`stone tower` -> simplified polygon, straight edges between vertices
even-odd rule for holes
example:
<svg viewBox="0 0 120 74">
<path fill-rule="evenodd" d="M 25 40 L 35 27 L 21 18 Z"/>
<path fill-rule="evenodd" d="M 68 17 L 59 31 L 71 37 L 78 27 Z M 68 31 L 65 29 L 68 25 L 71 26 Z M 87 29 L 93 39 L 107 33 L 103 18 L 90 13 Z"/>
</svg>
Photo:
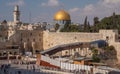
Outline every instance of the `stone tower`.
<svg viewBox="0 0 120 74">
<path fill-rule="evenodd" d="M 17 4 L 14 8 L 13 17 L 14 15 L 14 23 L 16 24 L 20 22 L 20 15 L 19 6 Z"/>
</svg>

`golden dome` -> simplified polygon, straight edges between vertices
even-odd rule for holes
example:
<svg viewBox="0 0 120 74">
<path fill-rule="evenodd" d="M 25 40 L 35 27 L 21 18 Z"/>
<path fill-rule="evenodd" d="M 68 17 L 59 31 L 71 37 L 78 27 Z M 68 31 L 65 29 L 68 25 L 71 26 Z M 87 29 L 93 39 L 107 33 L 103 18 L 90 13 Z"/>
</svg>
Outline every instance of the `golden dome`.
<svg viewBox="0 0 120 74">
<path fill-rule="evenodd" d="M 61 10 L 57 12 L 54 16 L 54 20 L 58 20 L 56 21 L 61 20 L 69 21 L 70 20 L 70 16 L 69 13 L 65 12 L 67 11 Z"/>
</svg>

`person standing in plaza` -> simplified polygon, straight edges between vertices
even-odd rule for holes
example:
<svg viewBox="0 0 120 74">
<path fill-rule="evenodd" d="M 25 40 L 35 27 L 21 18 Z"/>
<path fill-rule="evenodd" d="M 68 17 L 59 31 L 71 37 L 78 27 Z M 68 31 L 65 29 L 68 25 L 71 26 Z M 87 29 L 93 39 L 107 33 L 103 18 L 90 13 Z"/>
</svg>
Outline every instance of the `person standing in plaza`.
<svg viewBox="0 0 120 74">
<path fill-rule="evenodd" d="M 35 73 L 35 66 L 33 64 L 33 70 Z"/>
</svg>

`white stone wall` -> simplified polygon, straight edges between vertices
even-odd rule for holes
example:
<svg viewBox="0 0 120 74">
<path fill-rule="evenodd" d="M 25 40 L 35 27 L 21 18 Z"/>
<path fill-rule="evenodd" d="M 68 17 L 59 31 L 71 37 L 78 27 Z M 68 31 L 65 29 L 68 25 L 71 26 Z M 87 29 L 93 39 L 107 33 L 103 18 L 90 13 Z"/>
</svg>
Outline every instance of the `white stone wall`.
<svg viewBox="0 0 120 74">
<path fill-rule="evenodd" d="M 113 45 L 115 48 L 116 49 L 118 62 L 120 62 L 120 42 L 114 42 L 109 45 Z"/>
<path fill-rule="evenodd" d="M 100 30 L 99 33 L 92 33 L 78 32 L 52 32 L 44 31 L 43 34 L 43 48 L 46 49 L 53 47 L 57 45 L 65 44 L 79 42 L 89 42 L 97 40 L 107 40 L 108 37 L 108 43 L 111 44 L 112 44 L 117 41 L 118 37 L 118 31 L 116 30 Z"/>
<path fill-rule="evenodd" d="M 20 45 L 27 48 L 24 49 L 29 50 L 33 49 L 36 50 L 42 50 L 43 48 L 43 43 L 42 45 L 43 41 L 43 37 L 42 39 L 43 35 L 42 37 L 42 31 L 38 30 L 18 30 L 18 32 L 17 30 L 15 34 L 11 36 L 9 41 L 14 43 L 17 44 L 22 44 Z M 25 45 L 27 46 L 24 46 Z"/>
<path fill-rule="evenodd" d="M 89 42 L 97 40 L 104 40 L 108 41 L 109 44 L 109 45 L 113 45 L 115 48 L 117 52 L 117 57 L 120 62 L 120 42 L 118 42 L 118 31 L 116 30 L 100 30 L 99 33 L 86 33 L 78 32 L 80 33 L 76 32 L 52 32 L 44 31 L 43 34 L 43 47 L 44 51 L 46 49 L 48 49 L 55 46 L 63 44 L 66 44 L 78 42 Z M 108 40 L 107 39 L 108 37 Z"/>
<path fill-rule="evenodd" d="M 120 59 L 120 42 L 118 42 L 118 31 L 116 30 L 101 30 L 97 33 L 87 33 L 83 32 L 85 33 L 81 32 L 55 32 L 43 31 L 45 32 L 34 30 L 19 30 L 21 31 L 17 31 L 14 35 L 10 37 L 11 41 L 16 42 L 18 45 L 21 41 L 21 38 L 24 40 L 21 42 L 24 44 L 23 42 L 27 42 L 28 43 L 32 46 L 31 44 L 33 41 L 34 38 L 35 40 L 35 49 L 39 49 L 40 50 L 44 49 L 45 50 L 58 45 L 65 44 L 73 43 L 78 42 L 89 42 L 97 40 L 106 40 L 107 36 L 108 37 L 108 41 L 109 45 L 113 45 L 116 49 L 117 53 L 117 57 L 119 61 Z M 21 36 L 21 32 L 23 35 Z M 29 34 L 32 33 L 32 35 Z M 29 38 L 29 42 L 28 40 Z"/>
<path fill-rule="evenodd" d="M 84 33 L 70 32 L 57 32 L 59 33 L 53 32 L 49 32 L 45 31 L 44 33 L 43 31 L 43 48 L 46 49 L 53 47 L 57 45 L 66 44 L 78 42 L 89 42 L 97 40 L 99 40 L 103 39 L 102 36 L 102 34 L 98 33 Z"/>
<path fill-rule="evenodd" d="M 107 36 L 108 38 L 108 43 L 111 44 L 115 42 L 117 42 L 118 38 L 118 31 L 116 30 L 100 30 L 99 33 L 100 34 L 102 35 L 102 39 L 105 40 L 106 40 Z"/>
</svg>

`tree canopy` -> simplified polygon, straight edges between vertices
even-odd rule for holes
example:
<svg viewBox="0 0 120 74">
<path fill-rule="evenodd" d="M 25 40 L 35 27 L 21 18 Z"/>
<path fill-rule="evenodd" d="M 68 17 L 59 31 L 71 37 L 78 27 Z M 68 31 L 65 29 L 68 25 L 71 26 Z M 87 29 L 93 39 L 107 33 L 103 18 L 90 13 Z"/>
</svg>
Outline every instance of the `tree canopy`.
<svg viewBox="0 0 120 74">
<path fill-rule="evenodd" d="M 97 32 L 101 29 L 118 29 L 118 30 L 120 34 L 120 15 L 116 15 L 114 12 L 113 15 L 108 17 L 104 17 L 104 18 L 100 20 L 102 21 L 98 21 L 97 23 L 94 23 L 94 25 L 91 27 L 93 32 Z M 95 22 L 95 20 L 94 18 L 94 22 Z M 96 19 L 97 19 L 97 18 L 96 17 Z"/>
<path fill-rule="evenodd" d="M 94 21 L 93 25 L 90 25 L 88 20 L 87 19 L 87 15 L 85 18 L 84 23 L 82 28 L 80 28 L 80 25 L 71 24 L 67 23 L 63 26 L 65 27 L 60 30 L 62 32 L 97 32 L 101 29 L 117 29 L 120 34 L 120 15 L 116 15 L 114 12 L 113 15 L 108 17 L 105 17 L 99 21 L 99 18 L 98 17 L 94 17 L 93 21 Z"/>
<path fill-rule="evenodd" d="M 74 24 L 70 24 L 66 23 L 62 29 L 59 31 L 64 32 L 79 32 L 80 30 L 79 26 Z"/>
</svg>

